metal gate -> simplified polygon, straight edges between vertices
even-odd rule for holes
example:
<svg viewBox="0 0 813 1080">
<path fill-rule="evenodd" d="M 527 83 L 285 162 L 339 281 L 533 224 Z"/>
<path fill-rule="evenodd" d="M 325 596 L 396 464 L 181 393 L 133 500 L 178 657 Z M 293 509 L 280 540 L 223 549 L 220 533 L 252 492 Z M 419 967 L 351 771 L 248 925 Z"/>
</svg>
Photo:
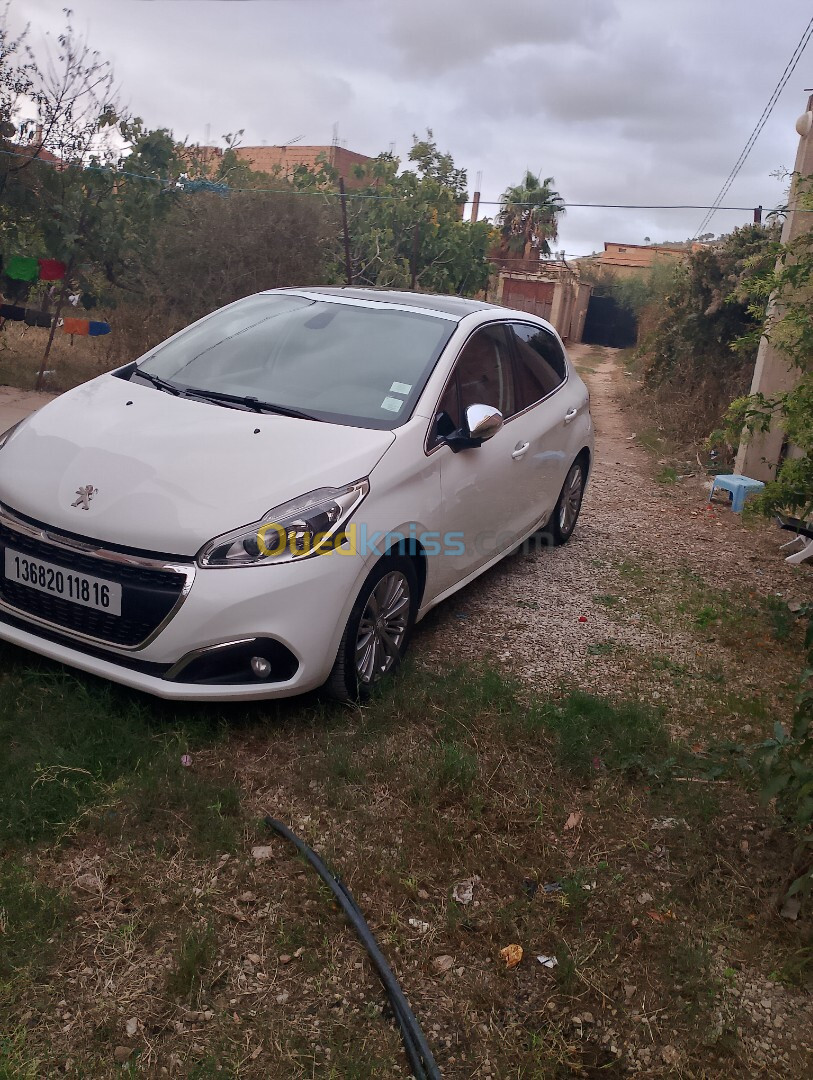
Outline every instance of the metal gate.
<svg viewBox="0 0 813 1080">
<path fill-rule="evenodd" d="M 553 303 L 555 282 L 506 278 L 503 285 L 502 304 L 508 308 L 529 312 L 549 321 Z"/>
<path fill-rule="evenodd" d="M 638 328 L 636 315 L 629 309 L 618 304 L 614 298 L 609 296 L 599 296 L 594 293 L 590 298 L 582 338 L 583 343 L 620 348 L 629 348 L 637 343 Z"/>
</svg>

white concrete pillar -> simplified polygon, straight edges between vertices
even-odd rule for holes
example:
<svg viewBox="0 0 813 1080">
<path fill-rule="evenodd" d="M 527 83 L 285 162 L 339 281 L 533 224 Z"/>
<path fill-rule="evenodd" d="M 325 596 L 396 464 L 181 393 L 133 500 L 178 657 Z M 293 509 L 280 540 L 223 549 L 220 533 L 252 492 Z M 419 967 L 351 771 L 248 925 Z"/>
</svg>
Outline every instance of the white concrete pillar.
<svg viewBox="0 0 813 1080">
<path fill-rule="evenodd" d="M 735 466 L 736 473 L 765 481 L 774 479 L 781 458 L 785 435 L 779 425 L 773 425 L 768 432 L 743 437 L 738 450 Z M 799 378 L 799 370 L 789 363 L 787 357 L 764 338 L 760 341 L 751 388 L 751 394 L 759 392 L 770 398 L 793 389 Z M 810 97 L 807 110 L 797 121 L 796 129 L 800 136 L 794 172 L 799 178 L 813 175 L 813 96 Z M 798 186 L 794 177 L 789 203 L 789 208 L 782 231 L 781 240 L 784 245 L 813 227 L 813 213 L 797 212 Z M 775 310 L 771 301 L 769 313 Z"/>
</svg>

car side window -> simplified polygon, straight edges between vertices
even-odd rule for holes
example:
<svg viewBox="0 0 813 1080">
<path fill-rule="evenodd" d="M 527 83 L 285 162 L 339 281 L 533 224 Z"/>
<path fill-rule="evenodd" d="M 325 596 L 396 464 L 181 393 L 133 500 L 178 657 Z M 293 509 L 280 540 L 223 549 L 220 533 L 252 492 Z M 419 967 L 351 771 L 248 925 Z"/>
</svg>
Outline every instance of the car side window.
<svg viewBox="0 0 813 1080">
<path fill-rule="evenodd" d="M 468 407 L 475 404 L 489 405 L 497 409 L 507 418 L 515 412 L 514 397 L 514 381 L 509 340 L 505 326 L 501 324 L 485 327 L 475 332 L 464 347 L 457 361 L 457 376 L 459 388 L 460 409 L 463 416 Z"/>
<path fill-rule="evenodd" d="M 566 363 L 563 350 L 553 334 L 541 327 L 517 323 L 512 325 L 516 345 L 518 366 L 517 377 L 517 410 L 527 408 L 556 389 L 566 378 Z"/>
<path fill-rule="evenodd" d="M 499 410 L 506 419 L 515 412 L 515 390 L 508 329 L 504 323 L 485 327 L 475 332 L 462 349 L 446 389 L 438 405 L 436 416 L 436 441 L 440 441 L 463 426 L 466 408 L 475 404 L 489 405 Z"/>
</svg>

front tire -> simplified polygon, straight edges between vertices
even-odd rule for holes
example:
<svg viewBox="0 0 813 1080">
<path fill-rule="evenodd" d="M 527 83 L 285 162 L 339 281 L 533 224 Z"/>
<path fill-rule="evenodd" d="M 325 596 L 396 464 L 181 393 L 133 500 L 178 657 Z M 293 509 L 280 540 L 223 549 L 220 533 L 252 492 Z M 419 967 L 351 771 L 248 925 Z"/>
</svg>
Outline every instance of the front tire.
<svg viewBox="0 0 813 1080">
<path fill-rule="evenodd" d="M 418 580 L 412 560 L 403 556 L 385 556 L 373 568 L 361 589 L 348 620 L 331 674 L 324 687 L 332 697 L 345 702 L 365 700 L 377 683 L 397 670 L 406 651 L 417 613 L 418 595 Z"/>
</svg>

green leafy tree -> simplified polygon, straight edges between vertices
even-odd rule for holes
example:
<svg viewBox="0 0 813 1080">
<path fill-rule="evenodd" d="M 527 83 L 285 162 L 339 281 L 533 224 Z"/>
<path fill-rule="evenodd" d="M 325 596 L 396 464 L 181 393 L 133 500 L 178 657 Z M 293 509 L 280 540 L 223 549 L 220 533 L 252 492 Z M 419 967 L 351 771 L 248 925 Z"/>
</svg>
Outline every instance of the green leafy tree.
<svg viewBox="0 0 813 1080">
<path fill-rule="evenodd" d="M 41 65 L 3 30 L 0 35 L 0 106 L 7 110 L 14 101 L 19 114 L 14 155 L 4 155 L 2 232 L 5 247 L 33 256 L 47 256 L 64 262 L 68 269 L 55 303 L 54 317 L 36 385 L 40 385 L 68 290 L 74 288 L 88 296 L 135 288 L 142 263 L 148 257 L 158 224 L 177 196 L 165 180 L 178 166 L 174 141 L 167 130 L 148 131 L 140 119 L 128 116 L 116 102 L 114 77 L 110 65 L 77 36 L 69 23 L 59 37 L 57 55 Z M 45 291 L 37 300 L 42 304 L 49 302 Z"/>
<path fill-rule="evenodd" d="M 717 243 L 691 253 L 683 263 L 658 271 L 657 292 L 651 304 L 642 311 L 639 351 L 645 362 L 645 386 L 661 403 L 669 406 L 671 416 L 683 435 L 705 438 L 710 429 L 720 424 L 731 399 L 749 386 L 757 345 L 740 346 L 741 339 L 761 326 L 765 308 L 752 305 L 743 294 L 749 281 L 758 277 L 773 261 L 776 242 L 776 227 L 749 225 L 736 229 Z"/>
<path fill-rule="evenodd" d="M 491 266 L 486 255 L 492 242 L 492 227 L 488 221 L 473 223 L 462 220 L 466 196 L 466 171 L 455 167 L 451 156 L 438 151 L 430 130 L 424 140 L 415 139 L 409 158 L 415 167 L 399 172 L 400 161 L 390 154 L 382 154 L 357 174 L 366 184 L 348 197 L 351 256 L 354 283 L 394 288 L 412 288 L 443 293 L 473 294 L 487 287 Z M 337 279 L 343 275 L 343 265 L 339 259 L 336 269 Z"/>
<path fill-rule="evenodd" d="M 551 250 L 550 243 L 558 238 L 558 220 L 565 212 L 564 201 L 554 186 L 554 177 L 547 177 L 542 181 L 528 170 L 522 183 L 507 189 L 502 195 L 500 209 L 497 218 L 501 239 L 501 252 L 529 259 L 535 255 L 550 254 Z"/>
</svg>

